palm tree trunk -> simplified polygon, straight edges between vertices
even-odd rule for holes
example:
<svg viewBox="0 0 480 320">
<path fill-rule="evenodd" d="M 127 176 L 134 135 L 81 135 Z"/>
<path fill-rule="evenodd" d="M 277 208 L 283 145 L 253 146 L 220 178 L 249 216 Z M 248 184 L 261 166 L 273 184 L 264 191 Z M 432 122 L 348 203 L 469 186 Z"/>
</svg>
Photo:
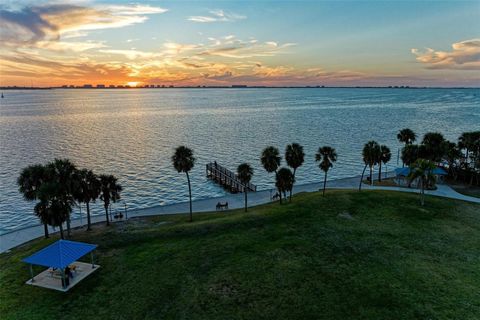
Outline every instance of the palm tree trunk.
<svg viewBox="0 0 480 320">
<path fill-rule="evenodd" d="M 373 166 L 369 166 L 370 174 L 370 185 L 373 185 Z"/>
<path fill-rule="evenodd" d="M 71 236 L 71 232 L 70 221 L 71 223 L 70 215 L 69 215 L 66 220 L 67 232 L 67 237 L 70 238 Z"/>
<path fill-rule="evenodd" d="M 282 192 L 279 188 L 278 190 L 277 188 L 279 195 L 280 204 L 282 204 Z"/>
<path fill-rule="evenodd" d="M 381 177 L 382 167 L 382 163 L 380 160 L 379 167 L 379 174 L 378 181 L 381 182 Z"/>
<path fill-rule="evenodd" d="M 290 190 L 290 195 L 289 199 L 290 203 L 292 201 L 293 185 L 292 183 L 292 188 Z M 296 168 L 294 168 L 293 171 L 293 178 L 295 182 L 295 180 Z"/>
<path fill-rule="evenodd" d="M 323 188 L 323 196 L 325 196 L 326 183 L 327 179 L 327 171 L 325 171 L 324 179 Z"/>
<path fill-rule="evenodd" d="M 61 239 L 64 239 L 64 235 L 63 224 L 62 222 L 59 226 L 60 231 Z"/>
<path fill-rule="evenodd" d="M 110 224 L 109 220 L 108 209 L 109 205 L 107 204 L 104 205 L 106 217 L 106 225 L 109 226 Z"/>
<path fill-rule="evenodd" d="M 424 206 L 424 190 L 425 186 L 424 184 L 424 180 L 422 177 L 421 182 L 421 205 Z"/>
<path fill-rule="evenodd" d="M 46 239 L 50 237 L 49 236 L 48 226 L 45 222 L 44 225 L 44 234 L 46 235 L 44 235 Z"/>
<path fill-rule="evenodd" d="M 247 212 L 247 207 L 248 209 L 247 202 L 247 188 L 244 189 L 245 197 L 245 212 Z"/>
<path fill-rule="evenodd" d="M 189 206 L 190 214 L 189 221 L 191 222 L 193 221 L 192 210 L 192 200 L 191 189 L 191 185 L 189 175 L 187 171 L 186 174 L 188 183 L 189 193 Z"/>
<path fill-rule="evenodd" d="M 90 231 L 91 229 L 91 219 L 90 214 L 89 201 L 86 202 L 87 214 L 87 231 Z"/>
<path fill-rule="evenodd" d="M 367 166 L 367 164 L 365 164 L 364 169 L 363 169 L 359 185 L 359 191 L 361 191 L 361 188 L 363 180 L 364 174 L 366 170 Z"/>
</svg>

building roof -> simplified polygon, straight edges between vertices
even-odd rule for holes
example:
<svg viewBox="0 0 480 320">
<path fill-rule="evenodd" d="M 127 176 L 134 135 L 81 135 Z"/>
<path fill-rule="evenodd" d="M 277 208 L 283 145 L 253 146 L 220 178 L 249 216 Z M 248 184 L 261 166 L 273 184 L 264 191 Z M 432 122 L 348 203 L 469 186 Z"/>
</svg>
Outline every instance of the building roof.
<svg viewBox="0 0 480 320">
<path fill-rule="evenodd" d="M 396 168 L 395 171 L 396 175 L 399 176 L 408 176 L 410 172 L 410 168 L 409 167 L 405 167 L 403 168 Z M 432 173 L 435 175 L 447 175 L 447 172 L 443 169 L 438 167 L 434 169 L 433 169 Z"/>
<path fill-rule="evenodd" d="M 62 269 L 69 265 L 83 256 L 92 251 L 97 247 L 97 245 L 79 242 L 64 240 L 59 240 L 28 257 L 22 260 L 24 262 L 37 265 Z"/>
</svg>

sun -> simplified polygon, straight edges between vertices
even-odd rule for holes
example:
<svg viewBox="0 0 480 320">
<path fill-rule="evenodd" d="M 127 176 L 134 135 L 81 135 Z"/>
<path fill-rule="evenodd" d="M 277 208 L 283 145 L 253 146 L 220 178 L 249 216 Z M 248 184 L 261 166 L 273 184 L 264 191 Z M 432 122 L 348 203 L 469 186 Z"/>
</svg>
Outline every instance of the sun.
<svg viewBox="0 0 480 320">
<path fill-rule="evenodd" d="M 140 83 L 138 82 L 128 82 L 127 85 L 131 87 L 138 87 L 136 86 Z"/>
</svg>

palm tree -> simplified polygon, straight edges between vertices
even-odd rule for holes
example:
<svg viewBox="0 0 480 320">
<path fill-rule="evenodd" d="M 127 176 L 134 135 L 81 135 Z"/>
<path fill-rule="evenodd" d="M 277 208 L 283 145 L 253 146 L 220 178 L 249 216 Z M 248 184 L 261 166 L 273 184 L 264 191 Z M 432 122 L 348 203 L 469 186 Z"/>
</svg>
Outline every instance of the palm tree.
<svg viewBox="0 0 480 320">
<path fill-rule="evenodd" d="M 397 133 L 397 138 L 399 142 L 404 143 L 404 147 L 402 148 L 402 152 L 403 154 L 403 150 L 408 146 L 413 144 L 414 141 L 415 143 L 416 138 L 416 134 L 410 129 L 409 128 L 405 128 L 405 129 L 400 130 L 398 134 Z M 406 164 L 403 162 L 402 166 L 404 166 Z"/>
<path fill-rule="evenodd" d="M 328 170 L 332 167 L 333 167 L 333 163 L 336 162 L 337 158 L 337 154 L 334 148 L 333 148 L 329 146 L 324 146 L 320 148 L 319 148 L 317 154 L 316 152 L 315 158 L 316 162 L 320 162 L 319 167 L 324 173 L 323 196 L 325 196 L 325 193 L 327 177 Z"/>
<path fill-rule="evenodd" d="M 423 136 L 422 144 L 425 148 L 425 158 L 432 161 L 437 162 L 441 161 L 443 156 L 445 155 L 444 144 L 445 139 L 441 133 L 435 132 L 428 132 Z"/>
<path fill-rule="evenodd" d="M 19 192 L 23 194 L 25 200 L 29 201 L 33 201 L 38 199 L 38 192 L 41 186 L 46 178 L 46 170 L 45 166 L 39 164 L 35 165 L 29 166 L 23 169 L 20 175 L 17 180 L 17 183 L 19 187 Z M 45 239 L 49 237 L 48 227 L 49 221 L 46 217 L 46 209 L 39 207 L 38 209 L 34 209 L 35 214 L 39 217 L 44 226 L 44 233 Z"/>
<path fill-rule="evenodd" d="M 304 162 L 304 158 L 305 154 L 303 150 L 303 146 L 297 143 L 293 143 L 288 145 L 287 145 L 285 153 L 285 159 L 287 163 L 287 165 L 293 169 L 293 176 L 295 180 L 296 171 Z M 290 200 L 291 202 L 292 196 L 293 185 L 290 191 Z"/>
<path fill-rule="evenodd" d="M 44 201 L 39 201 L 34 207 L 34 211 L 35 215 L 39 218 L 41 222 L 44 226 L 45 238 L 49 237 L 48 231 L 48 227 L 51 223 L 51 221 L 49 215 L 48 204 Z"/>
<path fill-rule="evenodd" d="M 175 151 L 174 155 L 172 157 L 172 162 L 174 167 L 179 173 L 183 171 L 186 175 L 188 183 L 189 193 L 190 216 L 189 221 L 191 222 L 193 221 L 192 210 L 192 202 L 191 185 L 189 175 L 190 170 L 194 167 L 195 161 L 196 160 L 193 155 L 193 151 L 185 146 L 179 146 Z"/>
<path fill-rule="evenodd" d="M 362 152 L 363 160 L 365 164 L 365 167 L 362 174 L 359 190 L 361 190 L 361 184 L 363 180 L 363 175 L 366 167 L 368 166 L 370 170 L 370 183 L 372 186 L 373 182 L 373 169 L 374 165 L 378 163 L 379 156 L 380 152 L 380 145 L 376 142 L 372 140 L 365 144 Z"/>
<path fill-rule="evenodd" d="M 416 140 L 416 134 L 410 129 L 409 128 L 405 128 L 405 129 L 400 130 L 397 136 L 398 141 L 405 144 L 405 146 L 410 145 Z"/>
<path fill-rule="evenodd" d="M 117 178 L 112 175 L 99 175 L 100 185 L 100 198 L 104 203 L 104 207 L 106 215 L 106 223 L 109 227 L 109 219 L 108 210 L 111 202 L 115 203 L 122 198 L 121 197 L 120 194 L 122 190 L 122 186 L 117 183 Z"/>
<path fill-rule="evenodd" d="M 293 174 L 291 170 L 287 168 L 281 168 L 278 172 L 276 176 L 276 186 L 280 195 L 280 204 L 282 204 L 282 192 L 284 195 L 285 198 L 286 196 L 286 192 L 290 191 L 292 188 L 295 181 Z"/>
<path fill-rule="evenodd" d="M 248 187 L 247 187 L 251 180 L 253 175 L 253 168 L 247 163 L 243 163 L 238 166 L 237 171 L 237 175 L 239 179 L 244 186 L 245 202 L 245 212 L 247 212 L 247 199 Z"/>
<path fill-rule="evenodd" d="M 36 214 L 45 214 L 50 225 L 59 227 L 60 229 L 61 238 L 64 239 L 63 224 L 69 217 L 71 213 L 73 204 L 74 203 L 73 199 L 65 190 L 64 186 L 59 182 L 58 177 L 53 174 L 51 174 L 52 179 L 43 183 L 38 192 L 38 196 L 40 203 L 38 207 L 36 205 Z"/>
<path fill-rule="evenodd" d="M 448 167 L 449 175 L 455 180 L 457 179 L 456 174 L 456 166 L 457 160 L 463 159 L 463 155 L 456 143 L 448 141 L 445 141 L 444 144 L 445 155 L 445 159 L 448 163 Z"/>
<path fill-rule="evenodd" d="M 80 203 L 85 203 L 87 211 L 87 231 L 91 231 L 91 224 L 90 205 L 89 207 L 90 202 L 95 202 L 100 195 L 101 189 L 101 183 L 97 176 L 91 170 L 83 169 L 78 172 L 77 177 L 77 182 L 75 195 L 75 199 Z"/>
<path fill-rule="evenodd" d="M 408 177 L 410 182 L 418 178 L 420 179 L 421 188 L 420 191 L 420 200 L 422 207 L 424 204 L 424 192 L 427 187 L 433 183 L 435 183 L 435 177 L 433 171 L 436 166 L 432 161 L 423 159 L 419 159 L 409 168 L 411 169 L 410 173 Z"/>
<path fill-rule="evenodd" d="M 67 234 L 69 238 L 71 236 L 70 219 L 71 207 L 74 201 L 74 197 L 73 196 L 75 188 L 76 180 L 75 176 L 78 171 L 74 164 L 70 160 L 66 159 L 54 159 L 54 161 L 46 165 L 51 170 L 52 174 L 52 183 L 54 180 L 57 185 L 58 183 L 58 190 L 55 189 L 57 193 L 54 197 L 60 198 L 59 201 L 63 203 L 62 206 L 63 211 L 63 204 L 65 208 L 69 207 L 70 209 L 66 218 L 67 228 Z M 62 207 L 59 204 L 57 207 L 58 208 Z M 50 190 L 54 190 L 53 188 Z"/>
<path fill-rule="evenodd" d="M 480 131 L 474 131 L 472 132 L 466 132 L 462 133 L 458 140 L 458 146 L 461 150 L 465 149 L 465 163 L 467 163 L 471 151 L 475 151 L 475 148 L 478 154 L 478 149 L 480 138 Z M 473 159 L 474 163 L 475 159 Z"/>
<path fill-rule="evenodd" d="M 270 173 L 275 172 L 276 177 L 277 175 L 277 171 L 280 165 L 281 161 L 281 159 L 280 154 L 278 149 L 272 146 L 270 146 L 265 148 L 262 152 L 261 157 L 261 161 L 262 165 L 267 172 Z M 281 193 L 280 195 L 280 202 L 281 200 Z"/>
<path fill-rule="evenodd" d="M 420 149 L 419 145 L 415 145 L 411 144 L 412 145 L 408 145 L 402 149 L 402 156 L 401 154 L 402 161 L 405 165 L 409 166 L 415 162 L 418 159 L 419 155 Z"/>
<path fill-rule="evenodd" d="M 380 152 L 378 162 L 379 166 L 379 170 L 378 181 L 382 182 L 381 181 L 381 177 L 382 163 L 386 165 L 391 159 L 391 152 L 389 148 L 385 145 L 381 145 L 380 148 Z"/>
<path fill-rule="evenodd" d="M 262 165 L 268 173 L 277 172 L 278 168 L 280 165 L 281 159 L 280 154 L 278 149 L 272 146 L 269 146 L 262 151 L 261 160 Z"/>
</svg>

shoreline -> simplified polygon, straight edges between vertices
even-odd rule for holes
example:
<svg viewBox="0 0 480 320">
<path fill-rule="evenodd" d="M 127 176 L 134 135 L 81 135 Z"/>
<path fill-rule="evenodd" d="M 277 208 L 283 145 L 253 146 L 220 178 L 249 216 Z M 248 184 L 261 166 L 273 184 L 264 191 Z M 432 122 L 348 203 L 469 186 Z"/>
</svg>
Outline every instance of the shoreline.
<svg viewBox="0 0 480 320">
<path fill-rule="evenodd" d="M 34 226 L 28 226 L 15 229 L 0 235 L 0 253 L 6 252 L 13 248 L 43 236 L 44 234 L 44 229 L 43 225 L 39 224 Z M 226 212 L 230 210 L 240 209 L 244 207 L 244 193 L 238 193 L 236 194 L 228 194 L 218 197 L 214 197 L 198 200 L 192 202 L 194 213 L 215 212 L 217 202 L 228 202 L 229 206 L 228 210 L 219 211 L 219 213 Z M 128 210 L 126 219 L 118 220 L 124 221 L 130 218 L 165 215 L 170 214 L 185 214 L 189 212 L 189 201 L 179 203 L 161 206 L 162 205 L 139 209 Z M 448 198 L 472 202 L 480 204 L 480 198 L 471 197 L 463 195 L 455 191 L 447 185 L 438 185 L 437 190 L 430 190 L 425 192 L 426 194 Z M 357 189 L 361 175 L 343 178 L 327 181 L 327 189 L 334 189 L 353 190 Z M 271 193 L 273 189 L 248 193 L 248 207 L 256 206 L 266 204 L 271 202 Z M 323 189 L 323 182 L 318 182 L 294 186 L 293 194 L 304 192 L 315 192 Z M 402 187 L 380 187 L 363 184 L 362 190 L 386 190 L 402 192 L 418 193 L 418 189 L 410 189 Z M 86 216 L 82 221 L 78 218 L 71 220 L 71 229 L 86 227 Z M 104 215 L 91 216 L 92 225 L 106 221 Z M 49 234 L 59 233 L 58 228 L 54 229 L 49 225 Z M 387 177 L 392 177 L 395 172 L 387 172 Z M 113 219 L 112 223 L 117 222 Z"/>
</svg>

